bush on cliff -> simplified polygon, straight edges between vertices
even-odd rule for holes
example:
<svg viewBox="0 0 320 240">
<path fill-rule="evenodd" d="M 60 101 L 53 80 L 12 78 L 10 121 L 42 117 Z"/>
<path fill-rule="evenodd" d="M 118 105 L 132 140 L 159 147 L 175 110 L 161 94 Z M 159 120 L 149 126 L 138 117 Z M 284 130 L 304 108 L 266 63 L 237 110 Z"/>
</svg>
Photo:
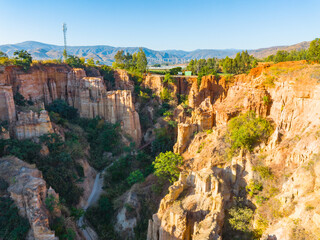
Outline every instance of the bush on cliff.
<svg viewBox="0 0 320 240">
<path fill-rule="evenodd" d="M 123 150 L 123 146 L 121 143 L 121 139 L 120 130 L 121 132 L 120 124 L 113 124 L 109 123 L 102 119 L 98 117 L 92 119 L 86 119 L 82 118 L 76 120 L 77 124 L 83 128 L 87 135 L 87 140 L 90 145 L 90 164 L 96 169 L 101 170 L 107 166 L 109 160 L 106 153 L 110 152 L 113 154 L 120 154 Z"/>
<path fill-rule="evenodd" d="M 263 140 L 267 139 L 272 131 L 272 127 L 270 123 L 266 120 L 260 117 L 256 117 L 255 113 L 251 111 L 240 115 L 230 120 L 228 127 L 227 141 L 230 142 L 231 146 L 230 151 L 231 155 L 236 152 L 240 149 L 245 149 L 251 151 L 256 144 Z"/>
<path fill-rule="evenodd" d="M 40 137 L 40 143 L 36 143 L 30 140 L 18 140 L 16 139 L 0 140 L 0 157 L 7 155 L 12 155 L 17 157 L 20 159 L 32 164 L 36 164 L 37 168 L 43 172 L 43 175 L 48 185 L 53 187 L 60 195 L 60 197 L 64 199 L 68 205 L 76 205 L 79 201 L 79 199 L 82 194 L 82 189 L 77 186 L 76 182 L 84 176 L 83 169 L 75 160 L 75 157 L 80 155 L 73 153 L 74 146 L 67 146 L 57 134 L 48 134 Z M 40 153 L 43 144 L 48 147 L 50 153 L 46 156 L 42 156 Z M 69 139 L 66 137 L 68 143 Z"/>
<path fill-rule="evenodd" d="M 249 232 L 253 229 L 251 229 L 252 226 L 253 212 L 250 208 L 246 207 L 241 207 L 237 206 L 230 209 L 229 212 L 230 217 L 228 220 L 233 229 L 236 230 L 245 232 Z"/>
<path fill-rule="evenodd" d="M 14 65 L 20 66 L 25 70 L 23 71 L 28 71 L 31 65 L 32 61 L 32 59 L 31 54 L 24 50 L 19 50 L 21 51 L 15 51 L 13 55 L 14 55 Z"/>
<path fill-rule="evenodd" d="M 69 106 L 65 101 L 60 99 L 56 99 L 50 104 L 45 108 L 49 111 L 47 112 L 53 112 L 57 113 L 62 117 L 66 119 L 71 120 L 76 118 L 79 116 L 78 111 L 78 110 L 73 107 Z"/>
<path fill-rule="evenodd" d="M 70 67 L 75 68 L 84 68 L 85 60 L 84 58 L 80 58 L 76 56 L 70 55 L 69 55 L 66 61 L 66 62 Z"/>
<path fill-rule="evenodd" d="M 155 129 L 156 134 L 156 138 L 155 139 L 151 144 L 151 151 L 153 155 L 154 156 L 155 156 L 161 152 L 164 152 L 172 150 L 174 143 L 174 132 L 171 128 L 169 129 L 165 128 L 161 128 L 159 129 Z"/>
<path fill-rule="evenodd" d="M 18 209 L 10 197 L 0 197 L 0 239 L 7 240 L 16 240 L 25 239 L 30 227 L 28 220 L 25 218 L 20 216 L 19 213 Z"/>
<path fill-rule="evenodd" d="M 142 172 L 140 170 L 136 170 L 132 172 L 131 172 L 128 178 L 127 179 L 128 184 L 131 185 L 132 185 L 138 182 L 142 182 L 144 181 L 144 177 Z"/>
<path fill-rule="evenodd" d="M 30 163 L 36 163 L 34 162 L 38 157 L 39 153 L 41 149 L 40 145 L 35 143 L 30 140 L 25 140 L 9 139 L 5 140 L 1 139 L 0 142 L 0 157 L 7 155 L 11 155 L 15 156 L 20 159 L 25 160 Z"/>
<path fill-rule="evenodd" d="M 153 163 L 155 171 L 155 175 L 160 178 L 165 180 L 167 179 L 172 183 L 178 179 L 180 171 L 179 168 L 183 163 L 183 157 L 178 154 L 176 154 L 170 151 L 165 152 L 167 153 L 161 153 L 158 155 Z"/>
<path fill-rule="evenodd" d="M 99 70 L 101 75 L 101 77 L 102 75 L 105 82 L 110 82 L 111 86 L 113 87 L 115 83 L 114 72 L 114 70 L 110 67 L 106 65 L 102 65 Z"/>
</svg>

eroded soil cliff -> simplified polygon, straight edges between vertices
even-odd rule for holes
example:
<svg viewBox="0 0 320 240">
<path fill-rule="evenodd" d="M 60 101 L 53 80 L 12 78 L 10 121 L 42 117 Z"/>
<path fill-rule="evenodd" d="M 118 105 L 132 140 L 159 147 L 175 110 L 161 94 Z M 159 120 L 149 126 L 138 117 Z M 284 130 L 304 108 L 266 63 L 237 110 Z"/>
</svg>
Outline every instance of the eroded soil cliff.
<svg viewBox="0 0 320 240">
<path fill-rule="evenodd" d="M 320 176 L 317 169 L 319 164 L 320 90 L 320 65 L 301 62 L 287 62 L 273 65 L 264 65 L 254 69 L 247 75 L 240 75 L 228 78 L 203 77 L 199 89 L 194 81 L 189 90 L 189 104 L 193 109 L 191 116 L 184 116 L 182 111 L 178 116 L 178 136 L 174 150 L 184 156 L 185 161 L 179 181 L 175 182 L 169 189 L 169 194 L 162 199 L 158 211 L 149 222 L 148 239 L 222 239 L 247 238 L 249 235 L 239 233 L 228 228 L 230 209 L 238 204 L 240 197 L 241 203 L 254 211 L 253 218 L 249 228 L 252 233 L 250 238 L 275 239 L 318 239 L 320 235 L 319 222 L 319 182 Z M 226 139 L 229 120 L 238 115 L 251 111 L 271 122 L 274 130 L 266 142 L 260 142 L 250 151 L 245 150 L 228 160 L 225 154 L 230 146 Z M 253 184 L 259 184 L 258 191 L 254 190 Z"/>
</svg>

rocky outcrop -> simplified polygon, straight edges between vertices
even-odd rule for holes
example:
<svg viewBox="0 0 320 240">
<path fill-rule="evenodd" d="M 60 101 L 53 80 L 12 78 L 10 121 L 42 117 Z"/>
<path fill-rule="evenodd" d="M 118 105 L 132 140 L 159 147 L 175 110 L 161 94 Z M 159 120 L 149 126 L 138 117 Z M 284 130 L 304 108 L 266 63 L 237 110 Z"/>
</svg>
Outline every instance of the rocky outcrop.
<svg viewBox="0 0 320 240">
<path fill-rule="evenodd" d="M 82 74 L 80 69 L 69 75 L 70 82 L 68 80 L 68 94 L 69 92 L 68 103 L 78 109 L 81 117 L 92 118 L 99 116 L 112 123 L 120 122 L 122 128 L 133 140 L 138 147 L 141 140 L 141 130 L 139 116 L 135 109 L 133 102 L 131 91 L 127 90 L 107 91 L 105 84 L 102 77 L 83 77 L 83 71 Z"/>
<path fill-rule="evenodd" d="M 12 87 L 10 86 L 4 85 L 0 85 L 0 121 L 6 121 L 9 123 L 14 122 L 16 119 L 16 113 L 15 106 L 14 102 L 13 95 Z"/>
<path fill-rule="evenodd" d="M 132 93 L 134 90 L 134 82 L 131 80 L 129 75 L 127 71 L 125 70 L 120 69 L 116 69 L 115 71 L 114 69 L 114 80 L 115 78 L 114 88 L 117 90 L 130 90 Z"/>
<path fill-rule="evenodd" d="M 17 115 L 17 120 L 14 127 L 15 135 L 16 138 L 20 140 L 25 139 L 42 136 L 42 135 L 50 133 L 53 133 L 53 129 L 51 123 L 48 113 L 46 110 L 42 110 L 38 113 L 31 110 L 28 112 L 18 112 Z"/>
<path fill-rule="evenodd" d="M 247 205 L 252 207 L 255 211 L 253 228 L 261 230 L 261 221 L 268 222 L 263 229 L 264 233 L 261 239 L 299 239 L 296 234 L 305 239 L 318 239 L 320 235 L 320 230 L 318 226 L 320 212 L 318 203 L 320 198 L 319 185 L 320 181 L 318 172 L 320 145 L 319 131 L 320 123 L 319 113 L 320 105 L 319 65 L 310 65 L 303 62 L 291 62 L 272 65 L 266 65 L 252 70 L 250 74 L 236 76 L 225 86 L 220 82 L 222 88 L 218 92 L 219 86 L 214 86 L 213 78 L 207 80 L 206 89 L 211 89 L 200 94 L 195 83 L 189 92 L 189 100 L 194 106 L 192 116 L 185 118 L 179 118 L 177 142 L 175 146 L 175 151 L 182 154 L 186 160 L 183 169 L 188 173 L 185 182 L 182 178 L 169 188 L 169 194 L 163 198 L 158 211 L 149 222 L 148 239 L 222 239 L 221 230 L 224 219 L 223 210 L 235 204 L 232 196 L 245 198 Z M 240 152 L 240 156 L 234 156 L 231 161 L 226 161 L 225 154 L 229 143 L 225 141 L 228 121 L 239 114 L 253 110 L 257 115 L 268 119 L 274 127 L 274 131 L 267 142 L 256 146 L 252 152 Z M 262 181 L 265 188 L 258 196 L 264 200 L 258 202 L 257 198 L 249 196 L 245 189 L 253 181 Z M 272 180 L 266 180 L 259 171 L 259 166 L 270 170 L 272 174 Z M 202 215 L 202 219 L 193 220 L 192 209 L 197 209 Z M 210 206 L 217 206 L 210 209 L 204 203 L 211 201 Z M 209 186 L 217 191 L 206 192 Z M 275 192 L 268 196 L 268 188 Z M 211 131 L 203 132 L 211 127 Z M 199 193 L 201 198 L 195 198 Z M 208 231 L 214 235 L 208 236 Z M 190 225 L 192 230 L 190 236 Z M 203 131 L 195 134 L 196 131 Z M 211 83 L 212 88 L 208 87 Z"/>
<path fill-rule="evenodd" d="M 218 101 L 222 101 L 226 96 L 227 92 L 227 85 L 224 77 L 220 78 L 219 78 L 215 76 L 212 75 L 208 76 L 203 76 L 201 80 L 200 86 L 198 88 L 198 82 L 196 78 L 193 82 L 192 86 L 189 92 L 188 93 L 188 99 L 189 105 L 191 108 L 195 108 L 199 106 L 205 99 L 209 98 L 211 104 Z"/>
<path fill-rule="evenodd" d="M 178 132 L 177 141 L 175 145 L 174 146 L 174 152 L 177 153 L 182 153 L 187 147 L 192 136 L 193 136 L 197 129 L 197 126 L 193 124 L 185 123 L 179 123 L 178 126 Z"/>
<path fill-rule="evenodd" d="M 65 99 L 66 89 L 68 77 L 68 73 L 70 72 L 71 68 L 63 64 L 59 65 L 53 64 L 51 65 L 36 65 L 27 72 L 25 72 L 19 68 L 12 66 L 5 67 L 5 69 L 2 74 L 0 72 L 0 83 L 12 86 L 14 93 L 18 91 L 28 100 L 31 100 L 35 102 L 41 101 L 48 105 L 53 100 L 57 98 Z"/>
<path fill-rule="evenodd" d="M 158 75 L 154 75 L 148 74 L 144 80 L 143 82 L 143 86 L 146 88 L 153 89 L 151 90 L 159 96 L 163 89 L 163 82 L 164 76 Z"/>
<path fill-rule="evenodd" d="M 174 240 L 183 239 L 220 239 L 222 228 L 224 214 L 223 207 L 223 198 L 219 192 L 222 185 L 211 169 L 203 169 L 196 173 L 182 173 L 179 180 L 172 185 L 169 189 L 169 194 L 164 197 L 160 204 L 159 210 L 157 214 L 153 215 L 153 219 L 149 221 L 148 236 L 147 240 L 165 240 L 170 239 Z"/>
<path fill-rule="evenodd" d="M 48 195 L 46 184 L 42 177 L 42 173 L 33 166 L 13 157 L 0 158 L 0 174 L 2 178 L 6 180 L 9 184 L 8 193 L 9 191 L 11 197 L 17 206 L 21 215 L 27 217 L 31 226 L 30 239 L 41 240 L 58 240 L 53 231 L 50 230 L 49 225 L 48 212 L 45 205 L 45 200 Z M 49 193 L 57 196 L 51 188 Z"/>
<path fill-rule="evenodd" d="M 13 94 L 19 91 L 27 100 L 31 100 L 36 103 L 41 103 L 48 104 L 57 98 L 65 100 L 71 105 L 79 110 L 80 116 L 91 118 L 99 116 L 112 123 L 120 122 L 124 132 L 130 136 L 138 147 L 141 140 L 141 131 L 140 122 L 138 114 L 135 110 L 131 92 L 133 89 L 133 82 L 131 81 L 127 72 L 123 70 L 115 70 L 115 82 L 117 89 L 124 89 L 126 90 L 108 91 L 103 79 L 101 76 L 87 77 L 84 69 L 72 69 L 66 65 L 62 64 L 60 65 L 38 65 L 34 66 L 26 73 L 19 68 L 10 66 L 3 69 L 0 73 L 0 84 L 6 84 L 6 86 L 0 86 L 0 119 L 3 120 L 15 121 L 15 111 L 13 99 Z M 43 112 L 37 118 L 35 113 L 22 113 L 18 116 L 17 135 L 20 139 L 38 135 L 48 131 L 49 126 L 44 127 L 45 115 Z M 41 127 L 35 127 L 36 122 L 41 123 Z M 29 122 L 23 127 L 23 121 Z"/>
<path fill-rule="evenodd" d="M 130 191 L 124 195 L 124 206 L 119 210 L 117 215 L 116 218 L 115 230 L 123 237 L 121 238 L 134 238 L 134 229 L 137 225 L 138 219 L 140 218 L 139 213 L 141 209 L 141 206 L 137 195 L 134 191 Z"/>
<path fill-rule="evenodd" d="M 172 76 L 173 80 L 174 79 L 173 83 L 169 84 L 171 85 L 170 90 L 171 90 L 174 97 L 177 97 L 177 95 L 188 95 L 192 86 L 192 84 L 197 82 L 197 78 L 193 76 L 192 77 L 186 76 Z M 168 84 L 163 82 L 164 78 L 164 75 L 158 75 L 148 74 L 144 80 L 143 82 L 143 86 L 150 89 L 156 94 L 160 97 L 160 94 L 163 90 L 164 87 L 168 87 Z"/>
</svg>

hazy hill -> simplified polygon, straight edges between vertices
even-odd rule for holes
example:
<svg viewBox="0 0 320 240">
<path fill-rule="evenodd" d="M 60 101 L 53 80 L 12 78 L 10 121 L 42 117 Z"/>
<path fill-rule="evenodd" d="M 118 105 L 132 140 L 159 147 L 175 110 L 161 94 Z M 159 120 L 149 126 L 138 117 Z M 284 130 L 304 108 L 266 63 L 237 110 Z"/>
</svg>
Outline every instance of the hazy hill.
<svg viewBox="0 0 320 240">
<path fill-rule="evenodd" d="M 263 58 L 273 54 L 276 54 L 277 51 L 282 50 L 288 51 L 305 49 L 309 48 L 310 44 L 310 41 L 306 41 L 294 45 L 288 46 L 274 46 L 276 47 L 263 48 L 255 50 L 251 50 L 248 52 L 258 58 Z"/>
<path fill-rule="evenodd" d="M 181 63 L 189 61 L 192 59 L 210 58 L 214 57 L 221 58 L 228 56 L 233 57 L 238 52 L 243 50 L 239 49 L 200 49 L 192 51 L 174 50 L 168 50 L 158 51 L 146 48 L 143 48 L 150 64 L 167 62 L 170 63 Z M 22 42 L 23 43 L 14 44 L 0 45 L 0 50 L 11 56 L 13 55 L 14 51 L 24 49 L 31 53 L 34 59 L 55 59 L 62 58 L 63 46 L 59 46 L 32 41 Z M 132 54 L 138 51 L 139 47 L 115 47 L 104 45 L 99 45 L 95 46 L 68 46 L 68 54 L 75 55 L 81 57 L 89 58 L 93 57 L 94 59 L 106 64 L 110 64 L 113 62 L 114 56 L 119 50 L 123 50 Z M 305 49 L 309 47 L 310 42 L 304 42 L 290 46 L 280 46 L 253 50 L 249 50 L 249 53 L 254 55 L 255 57 L 262 58 L 275 53 L 279 50 Z"/>
</svg>

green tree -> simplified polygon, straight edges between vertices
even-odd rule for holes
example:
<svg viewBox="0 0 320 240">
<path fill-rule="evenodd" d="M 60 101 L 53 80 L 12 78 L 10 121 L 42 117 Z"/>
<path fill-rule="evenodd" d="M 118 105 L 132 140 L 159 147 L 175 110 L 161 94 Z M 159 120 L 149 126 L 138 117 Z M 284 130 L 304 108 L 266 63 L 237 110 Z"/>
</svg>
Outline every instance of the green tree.
<svg viewBox="0 0 320 240">
<path fill-rule="evenodd" d="M 8 197 L 0 197 L 0 239 L 7 240 L 16 240 L 25 239 L 30 228 L 30 227 L 29 223 L 27 219 L 20 216 L 19 213 L 18 209 L 12 200 Z"/>
<path fill-rule="evenodd" d="M 317 38 L 311 42 L 310 45 L 308 52 L 308 59 L 310 60 L 319 62 L 320 60 L 320 39 L 318 38 Z"/>
<path fill-rule="evenodd" d="M 155 175 L 163 179 L 167 179 L 172 183 L 178 179 L 180 170 L 179 171 L 179 167 L 183 164 L 183 157 L 178 154 L 176 154 L 170 151 L 165 152 L 167 153 L 160 153 L 156 158 L 153 164 L 155 171 Z"/>
<path fill-rule="evenodd" d="M 103 76 L 105 82 L 110 82 L 111 86 L 114 86 L 115 82 L 114 74 L 114 70 L 110 67 L 106 65 L 102 65 L 99 70 L 101 75 L 102 76 Z"/>
<path fill-rule="evenodd" d="M 32 62 L 32 58 L 31 54 L 24 50 L 19 50 L 21 51 L 15 51 L 13 55 L 15 56 L 14 59 L 14 64 L 18 66 L 20 66 L 26 71 L 28 71 L 30 67 Z"/>
<path fill-rule="evenodd" d="M 136 170 L 136 171 L 131 172 L 128 178 L 127 179 L 128 184 L 131 185 L 132 185 L 138 182 L 142 182 L 144 181 L 144 177 L 142 172 L 140 170 Z"/>
<path fill-rule="evenodd" d="M 278 50 L 275 56 L 274 61 L 274 62 L 278 63 L 279 62 L 284 62 L 288 60 L 289 54 L 287 51 L 281 50 L 279 52 Z"/>
<path fill-rule="evenodd" d="M 125 66 L 125 59 L 124 52 L 125 51 L 121 50 L 117 52 L 114 57 L 115 61 L 113 65 L 116 69 L 118 67 L 120 68 L 124 68 Z"/>
<path fill-rule="evenodd" d="M 170 74 L 172 75 L 176 75 L 180 72 L 182 72 L 182 68 L 180 67 L 176 67 L 171 69 L 170 70 Z"/>
<path fill-rule="evenodd" d="M 93 58 L 89 58 L 88 60 L 87 58 L 87 64 L 90 66 L 94 67 L 95 65 L 94 59 Z"/>
<path fill-rule="evenodd" d="M 70 55 L 69 55 L 66 61 L 66 63 L 70 66 L 74 68 L 83 68 L 84 66 L 85 59 L 84 58 L 80 58 L 76 56 Z"/>
<path fill-rule="evenodd" d="M 55 99 L 51 104 L 46 107 L 49 112 L 53 112 L 57 113 L 62 117 L 69 120 L 77 118 L 79 116 L 78 111 L 78 110 L 73 107 L 69 106 L 65 101 L 60 99 Z"/>
<path fill-rule="evenodd" d="M 228 219 L 231 226 L 234 230 L 242 231 L 245 232 L 249 232 L 252 230 L 252 226 L 253 212 L 250 208 L 244 207 L 234 207 L 229 210 L 229 212 L 230 218 Z"/>
<path fill-rule="evenodd" d="M 270 134 L 272 130 L 271 124 L 266 120 L 262 118 L 256 116 L 254 112 L 250 111 L 240 115 L 230 120 L 228 124 L 228 130 L 229 134 L 226 139 L 231 143 L 231 149 L 233 153 L 240 148 L 245 149 L 251 151 L 256 143 L 262 140 L 267 138 Z"/>
<path fill-rule="evenodd" d="M 142 48 L 139 48 L 139 50 L 137 54 L 136 67 L 138 71 L 142 73 L 146 72 L 147 68 L 147 64 L 148 64 L 146 55 Z"/>
<path fill-rule="evenodd" d="M 223 71 L 226 73 L 234 73 L 233 66 L 233 59 L 232 59 L 227 56 L 224 60 L 223 63 Z"/>
<path fill-rule="evenodd" d="M 165 83 L 174 83 L 174 80 L 170 73 L 166 73 L 163 81 Z"/>
</svg>

